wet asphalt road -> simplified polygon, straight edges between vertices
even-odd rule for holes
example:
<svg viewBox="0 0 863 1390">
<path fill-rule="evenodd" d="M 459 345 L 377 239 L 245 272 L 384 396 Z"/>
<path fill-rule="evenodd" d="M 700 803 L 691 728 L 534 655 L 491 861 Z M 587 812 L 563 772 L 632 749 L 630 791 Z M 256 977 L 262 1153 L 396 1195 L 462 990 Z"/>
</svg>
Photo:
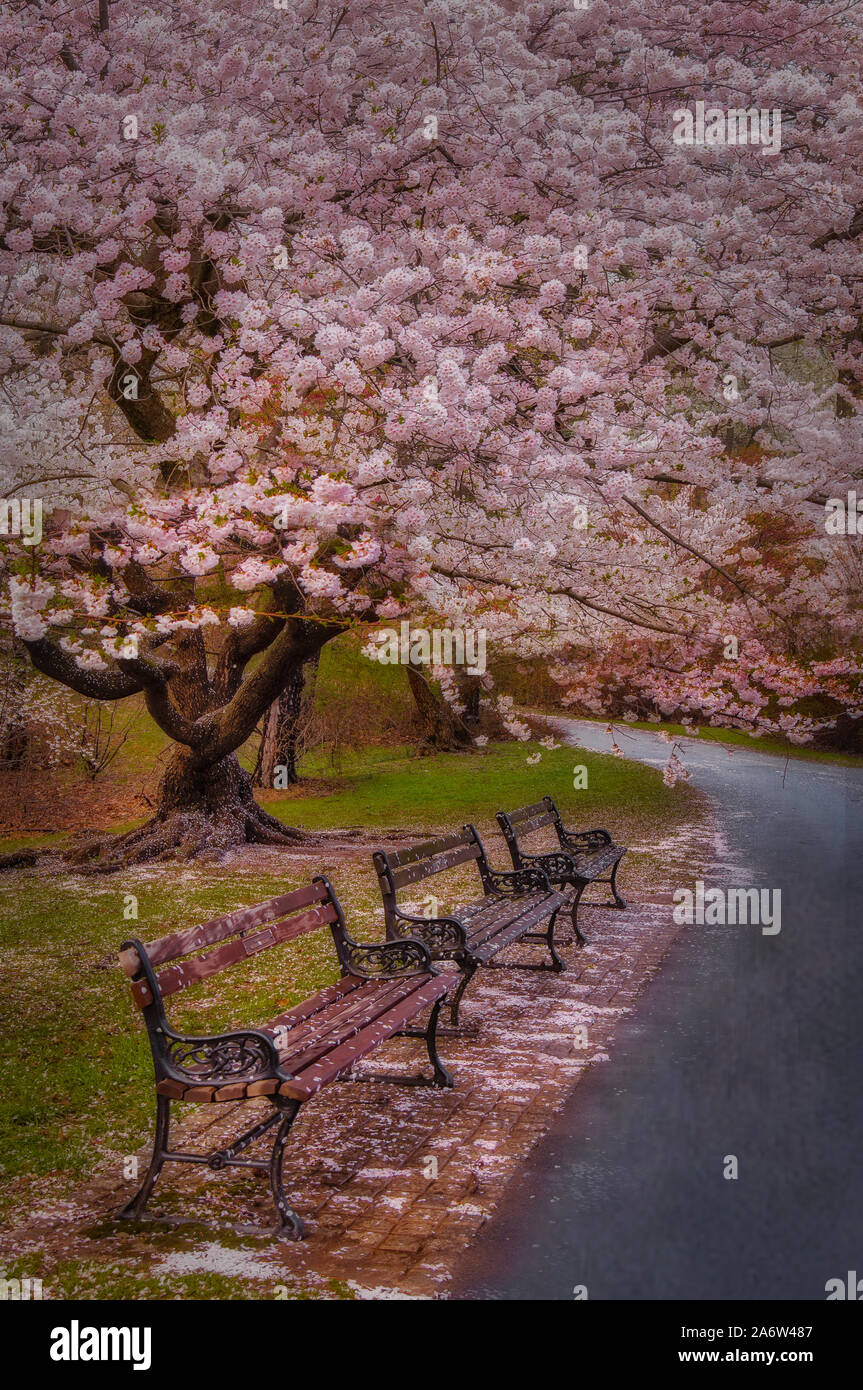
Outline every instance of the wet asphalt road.
<svg viewBox="0 0 863 1390">
<path fill-rule="evenodd" d="M 694 784 L 712 797 L 727 848 L 710 881 L 782 890 L 782 926 L 778 935 L 763 935 L 757 925 L 693 926 L 684 930 L 637 1006 L 635 1016 L 620 1023 L 610 1065 L 594 1067 L 578 1088 L 462 1265 L 453 1296 L 484 1299 L 572 1299 L 575 1286 L 585 1285 L 590 1299 L 825 1299 L 825 1281 L 863 1268 L 863 1006 L 863 770 L 775 758 L 758 752 L 689 740 L 683 746 Z M 670 749 L 650 733 L 627 730 L 618 736 L 628 755 L 661 767 Z M 584 747 L 607 751 L 610 741 L 602 725 L 567 720 L 568 735 Z M 738 1157 L 738 1180 L 722 1177 L 727 1155 Z"/>
</svg>

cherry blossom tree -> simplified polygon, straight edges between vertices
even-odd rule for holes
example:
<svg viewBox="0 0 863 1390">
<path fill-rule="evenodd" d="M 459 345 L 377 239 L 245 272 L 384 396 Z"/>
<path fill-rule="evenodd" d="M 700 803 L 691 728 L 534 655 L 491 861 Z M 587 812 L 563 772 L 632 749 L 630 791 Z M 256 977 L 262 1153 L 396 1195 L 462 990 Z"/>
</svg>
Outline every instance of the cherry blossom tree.
<svg viewBox="0 0 863 1390">
<path fill-rule="evenodd" d="M 820 645 L 854 664 L 862 583 L 852 539 L 825 533 L 824 500 L 852 487 L 860 472 L 861 306 L 859 240 L 863 227 L 858 3 L 675 4 L 417 0 L 298 0 L 285 9 L 263 0 L 115 0 L 111 4 L 10 1 L 0 21 L 4 52 L 0 335 L 5 495 L 41 495 L 50 509 L 41 545 L 2 542 L 13 625 L 38 670 L 95 701 L 138 696 L 175 745 L 153 821 L 99 851 L 104 868 L 175 852 L 216 851 L 243 840 L 283 844 L 298 834 L 258 807 L 236 753 L 300 665 L 346 628 L 405 617 L 485 625 L 494 644 L 552 657 L 566 641 L 609 653 L 626 631 L 668 640 L 710 679 L 705 657 L 731 621 L 780 667 L 803 612 L 823 614 Z M 781 148 L 674 143 L 675 110 L 698 102 L 781 112 Z M 763 535 L 777 526 L 787 544 L 780 567 Z"/>
</svg>

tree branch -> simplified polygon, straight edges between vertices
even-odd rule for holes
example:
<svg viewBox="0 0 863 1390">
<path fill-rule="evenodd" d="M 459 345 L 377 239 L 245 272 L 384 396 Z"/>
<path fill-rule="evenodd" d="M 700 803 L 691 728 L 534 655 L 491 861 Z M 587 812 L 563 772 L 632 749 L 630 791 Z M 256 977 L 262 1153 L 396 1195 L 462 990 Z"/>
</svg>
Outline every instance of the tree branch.
<svg viewBox="0 0 863 1390">
<path fill-rule="evenodd" d="M 747 597 L 755 597 L 749 590 L 732 576 L 721 566 L 710 559 L 692 545 L 673 534 L 660 523 L 653 518 L 636 502 L 628 496 L 624 496 L 623 500 L 645 520 L 667 538 L 673 544 L 686 550 L 733 585 L 740 593 Z"/>
<path fill-rule="evenodd" d="M 555 587 L 543 591 L 548 594 L 568 598 L 582 606 L 601 613 L 633 626 L 674 636 L 681 636 L 679 630 L 657 622 L 652 622 L 612 609 L 566 587 Z M 495 575 L 480 576 L 455 568 L 442 569 L 438 566 L 439 572 L 451 578 L 462 578 L 477 584 L 506 588 L 518 594 L 525 593 L 524 586 Z"/>
<path fill-rule="evenodd" d="M 327 641 L 348 628 L 345 622 L 324 623 L 303 619 L 289 619 L 267 651 L 262 661 L 252 673 L 244 679 L 228 703 L 211 717 L 212 732 L 207 748 L 208 754 L 217 760 L 228 755 L 241 745 L 253 732 L 261 716 L 279 695 L 291 671 L 315 655 Z"/>
<path fill-rule="evenodd" d="M 119 670 L 97 671 L 80 669 L 73 657 L 43 637 L 35 641 L 25 643 L 33 666 L 42 673 L 62 683 L 75 692 L 90 698 L 113 701 L 141 692 L 142 684 L 132 673 Z"/>
<path fill-rule="evenodd" d="M 160 728 L 172 739 L 194 749 L 201 748 L 210 730 L 211 720 L 207 715 L 193 722 L 185 718 L 171 700 L 168 685 L 169 680 L 180 673 L 180 668 L 173 663 L 161 662 L 151 656 L 140 656 L 128 658 L 115 658 L 119 667 L 137 679 L 144 690 L 147 709 Z"/>
</svg>

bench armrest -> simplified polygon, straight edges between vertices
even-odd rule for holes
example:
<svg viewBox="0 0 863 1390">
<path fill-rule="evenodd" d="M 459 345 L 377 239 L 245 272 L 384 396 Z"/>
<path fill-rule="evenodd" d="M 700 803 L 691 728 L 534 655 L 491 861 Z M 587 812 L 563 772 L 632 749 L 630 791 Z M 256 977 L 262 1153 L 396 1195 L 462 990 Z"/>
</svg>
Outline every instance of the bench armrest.
<svg viewBox="0 0 863 1390">
<path fill-rule="evenodd" d="M 563 844 L 576 850 L 589 850 L 613 843 L 612 836 L 607 830 L 600 828 L 579 832 L 565 830 L 562 826 L 560 837 Z"/>
<path fill-rule="evenodd" d="M 290 1079 L 290 1075 L 280 1070 L 278 1051 L 271 1037 L 260 1029 L 245 1029 L 218 1035 L 194 1037 L 179 1034 L 164 1026 L 150 1034 L 162 1068 L 174 1080 L 206 1083 L 278 1076 L 282 1079 Z"/>
<path fill-rule="evenodd" d="M 398 940 L 368 944 L 351 941 L 345 943 L 344 954 L 344 963 L 349 973 L 368 979 L 384 979 L 405 977 L 421 973 L 435 973 L 428 946 L 420 941 L 408 937 Z"/>
<path fill-rule="evenodd" d="M 554 851 L 540 854 L 520 854 L 522 865 L 526 868 L 538 868 L 551 878 L 561 878 L 576 872 L 576 863 L 572 855 L 562 851 Z"/>
<path fill-rule="evenodd" d="M 540 868 L 531 867 L 513 871 L 496 871 L 489 868 L 484 874 L 485 886 L 488 891 L 497 891 L 514 895 L 533 889 L 552 891 L 547 874 Z"/>
<path fill-rule="evenodd" d="M 437 918 L 412 915 L 395 908 L 392 926 L 403 939 L 416 939 L 424 943 L 429 949 L 446 950 L 460 950 L 466 945 L 466 931 L 464 926 L 457 918 L 449 917 Z M 401 927 L 403 923 L 411 928 L 402 934 Z"/>
</svg>

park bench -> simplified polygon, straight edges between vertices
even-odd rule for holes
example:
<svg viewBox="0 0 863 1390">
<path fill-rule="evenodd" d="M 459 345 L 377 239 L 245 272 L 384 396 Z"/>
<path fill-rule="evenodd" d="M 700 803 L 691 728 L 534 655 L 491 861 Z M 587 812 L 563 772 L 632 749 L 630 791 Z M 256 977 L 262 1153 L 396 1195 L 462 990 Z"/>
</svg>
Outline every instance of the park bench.
<svg viewBox="0 0 863 1390">
<path fill-rule="evenodd" d="M 460 966 L 461 980 L 450 1001 L 452 1024 L 458 1025 L 459 1006 L 467 985 L 479 967 L 564 970 L 564 963 L 555 950 L 554 927 L 558 911 L 566 904 L 566 897 L 552 888 L 543 870 L 531 868 L 500 872 L 490 868 L 482 842 L 474 826 L 468 824 L 459 832 L 394 853 L 376 852 L 373 857 L 382 893 L 388 940 L 418 939 L 428 947 L 433 960 L 452 960 Z M 419 915 L 405 911 L 396 901 L 399 890 L 475 860 L 483 895 L 443 914 Z M 500 962 L 495 959 L 502 950 L 522 940 L 545 941 L 551 960 L 536 963 Z M 546 931 L 533 930 L 548 918 Z M 437 899 L 430 904 L 436 910 Z"/>
<path fill-rule="evenodd" d="M 131 981 L 132 998 L 142 1011 L 153 1054 L 157 1101 L 156 1127 L 152 1160 L 141 1187 L 118 1215 L 140 1220 L 164 1162 L 168 1161 L 206 1165 L 215 1170 L 231 1167 L 268 1168 L 272 1193 L 280 1223 L 276 1234 L 301 1240 L 304 1226 L 285 1197 L 282 1175 L 283 1154 L 290 1129 L 301 1105 L 331 1081 L 345 1079 L 352 1065 L 391 1036 L 424 1038 L 434 1076 L 361 1078 L 450 1087 L 454 1081 L 436 1053 L 437 1016 L 451 981 L 433 966 L 428 948 L 418 941 L 402 940 L 369 945 L 355 942 L 347 932 L 342 910 L 328 879 L 319 876 L 304 888 L 145 944 L 134 938 L 122 943 L 119 962 Z M 324 927 L 331 929 L 341 970 L 339 981 L 257 1027 L 244 1028 L 214 1036 L 183 1036 L 168 1026 L 163 1005 L 166 998 L 237 963 L 256 958 L 262 952 Z M 207 1155 L 175 1152 L 169 1148 L 170 1105 L 173 1100 L 203 1103 L 240 1102 L 263 1097 L 275 1111 L 228 1145 Z M 269 1158 L 237 1157 L 275 1126 L 279 1126 Z M 424 1028 L 406 1026 L 429 1007 L 430 1013 Z"/>
<path fill-rule="evenodd" d="M 609 882 L 617 908 L 624 909 L 627 904 L 618 891 L 616 881 L 620 860 L 627 851 L 626 847 L 615 844 L 609 832 L 600 828 L 577 832 L 565 830 L 555 802 L 548 795 L 539 802 L 511 812 L 497 811 L 496 818 L 509 848 L 514 869 L 539 868 L 546 873 L 552 885 L 573 891 L 570 903 L 572 927 L 578 947 L 588 944 L 578 925 L 578 908 L 582 893 L 589 884 L 595 882 Z M 519 839 L 551 826 L 555 829 L 560 849 L 552 852 L 533 853 L 522 850 Z"/>
</svg>

